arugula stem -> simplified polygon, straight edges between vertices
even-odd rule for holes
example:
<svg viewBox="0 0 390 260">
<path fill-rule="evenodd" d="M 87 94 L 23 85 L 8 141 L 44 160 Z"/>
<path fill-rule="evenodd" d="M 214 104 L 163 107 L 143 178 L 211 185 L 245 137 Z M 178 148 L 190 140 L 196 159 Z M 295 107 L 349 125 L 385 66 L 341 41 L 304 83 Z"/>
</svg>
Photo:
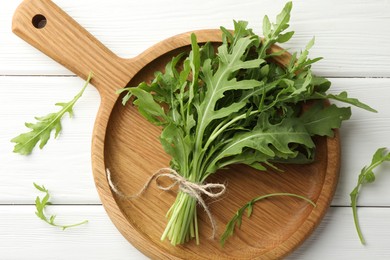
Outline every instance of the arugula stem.
<svg viewBox="0 0 390 260">
<path fill-rule="evenodd" d="M 213 132 L 210 136 L 210 137 L 204 147 L 204 149 L 207 149 L 214 140 L 225 130 L 231 125 L 238 121 L 242 119 L 244 119 L 248 116 L 245 114 L 243 114 L 234 118 L 228 122 L 224 122 L 219 125 Z M 259 110 L 255 110 L 257 111 L 253 111 L 248 115 L 250 116 L 262 112 Z M 223 125 L 222 127 L 220 126 Z"/>
<path fill-rule="evenodd" d="M 353 213 L 354 224 L 359 238 L 361 243 L 364 245 L 366 244 L 366 242 L 363 236 L 360 226 L 358 218 L 357 209 L 357 195 L 356 194 L 352 200 L 351 204 Z M 355 188 L 354 191 L 357 194 L 358 190 L 358 189 Z"/>
<path fill-rule="evenodd" d="M 162 235 L 161 240 L 164 240 L 168 234 L 169 230 L 170 231 L 174 221 L 172 220 L 177 218 L 177 215 L 182 204 L 182 199 L 181 192 L 179 192 L 178 196 L 177 196 L 175 201 L 171 208 L 170 208 L 169 212 L 173 212 L 167 217 L 170 219 L 163 234 Z"/>
<path fill-rule="evenodd" d="M 371 164 L 369 166 L 365 166 L 361 171 L 359 175 L 357 184 L 350 194 L 354 223 L 360 240 L 363 245 L 367 244 L 366 243 L 361 230 L 359 223 L 357 211 L 357 202 L 360 190 L 363 184 L 370 183 L 375 181 L 375 176 L 373 170 L 384 162 L 386 161 L 390 161 L 390 152 L 387 151 L 386 148 L 379 148 L 375 153 L 372 158 Z"/>
<path fill-rule="evenodd" d="M 168 216 L 168 223 L 161 238 L 163 240 L 168 237 L 172 245 L 182 244 L 188 239 L 192 229 L 194 229 L 194 233 L 196 241 L 199 241 L 198 229 L 196 219 L 196 199 L 192 197 L 186 193 L 179 191 L 176 199 L 170 210 L 173 213 Z"/>
<path fill-rule="evenodd" d="M 266 39 L 261 46 L 259 54 L 259 58 L 265 58 L 266 54 L 266 49 L 267 51 L 270 46 L 269 42 L 271 42 L 267 39 Z"/>
<path fill-rule="evenodd" d="M 250 217 L 252 213 L 253 207 L 254 204 L 259 201 L 267 198 L 279 196 L 284 196 L 295 197 L 303 200 L 307 202 L 313 206 L 314 207 L 316 207 L 316 204 L 311 200 L 303 196 L 297 194 L 291 193 L 270 193 L 272 194 L 268 194 L 261 196 L 260 196 L 250 201 L 238 210 L 226 226 L 225 230 L 220 239 L 220 243 L 223 247 L 228 237 L 232 236 L 234 232 L 235 226 L 240 227 L 242 221 L 242 217 L 246 209 L 248 213 L 248 217 Z"/>
<path fill-rule="evenodd" d="M 60 225 L 56 225 L 54 226 L 60 227 L 64 230 L 68 228 L 79 226 L 84 224 L 88 223 L 88 220 L 86 220 L 82 221 L 82 222 L 70 225 L 66 225 L 62 226 Z"/>
<path fill-rule="evenodd" d="M 284 196 L 295 197 L 303 200 L 307 202 L 313 206 L 314 207 L 316 207 L 316 204 L 311 200 L 303 196 L 291 193 L 273 193 L 271 194 L 267 194 L 256 198 L 251 202 L 253 203 L 257 202 L 266 198 L 278 196 Z"/>
<path fill-rule="evenodd" d="M 198 224 L 197 217 L 194 218 L 195 234 L 196 244 L 199 245 L 200 243 L 199 237 L 199 233 Z M 195 212 L 195 216 L 197 216 L 197 210 L 196 206 L 194 210 Z"/>
</svg>

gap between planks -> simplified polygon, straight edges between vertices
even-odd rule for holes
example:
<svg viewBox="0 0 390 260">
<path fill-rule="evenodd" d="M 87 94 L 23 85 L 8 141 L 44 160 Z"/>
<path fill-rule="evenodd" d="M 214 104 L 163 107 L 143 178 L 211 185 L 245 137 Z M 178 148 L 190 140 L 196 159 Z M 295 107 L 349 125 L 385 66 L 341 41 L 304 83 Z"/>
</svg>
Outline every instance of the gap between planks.
<svg viewBox="0 0 390 260">
<path fill-rule="evenodd" d="M 55 78 L 53 77 L 75 78 L 79 76 L 72 74 L 66 75 L 68 74 L 0 74 L 0 77 L 48 77 Z M 327 79 L 390 79 L 390 76 L 386 77 L 387 76 L 374 76 L 370 77 L 366 76 L 336 76 L 318 75 L 317 73 L 317 76 L 326 78 Z"/>
<path fill-rule="evenodd" d="M 52 206 L 104 206 L 100 203 L 71 203 L 69 204 L 65 203 L 62 203 L 58 204 L 53 204 L 47 205 L 51 207 Z M 35 204 L 33 203 L 19 203 L 21 204 L 15 203 L 0 203 L 0 207 L 15 206 L 35 206 Z M 364 205 L 360 205 L 362 206 L 357 206 L 357 208 L 370 208 L 385 209 L 389 208 L 390 210 L 390 206 L 384 206 Z M 330 208 L 351 208 L 351 206 L 343 205 L 331 205 Z"/>
</svg>

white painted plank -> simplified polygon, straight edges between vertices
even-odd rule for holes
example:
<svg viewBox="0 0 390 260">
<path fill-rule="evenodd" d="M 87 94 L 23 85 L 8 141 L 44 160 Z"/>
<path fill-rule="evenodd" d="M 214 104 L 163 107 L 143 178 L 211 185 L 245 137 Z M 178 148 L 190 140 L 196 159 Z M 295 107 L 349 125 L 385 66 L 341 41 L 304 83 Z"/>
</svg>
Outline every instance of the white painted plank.
<svg viewBox="0 0 390 260">
<path fill-rule="evenodd" d="M 349 205 L 350 200 L 349 194 L 356 185 L 360 171 L 364 166 L 369 164 L 376 149 L 387 146 L 390 150 L 390 139 L 387 137 L 390 132 L 390 79 L 361 79 L 332 79 L 333 84 L 332 91 L 337 93 L 345 90 L 349 93 L 351 97 L 355 97 L 370 105 L 378 111 L 378 113 L 372 113 L 358 108 L 352 107 L 352 118 L 345 122 L 341 128 L 342 156 L 340 178 L 334 200 L 332 205 Z M 390 205 L 390 190 L 388 189 L 390 182 L 390 163 L 385 163 L 374 171 L 378 173 L 376 182 L 365 185 L 361 192 L 359 199 L 359 205 L 368 205 L 372 206 L 381 205 Z"/>
<path fill-rule="evenodd" d="M 108 259 L 147 259 L 124 239 L 109 220 L 101 206 L 83 206 L 53 206 L 48 209 L 50 213 L 57 213 L 58 221 L 64 223 L 70 223 L 88 219 L 89 224 L 64 231 L 49 226 L 35 216 L 33 206 L 0 206 L 0 250 L 2 259 L 25 259 L 26 255 L 30 259 Z M 288 260 L 325 259 L 390 259 L 389 245 L 390 239 L 388 235 L 390 231 L 390 208 L 363 208 L 358 210 L 364 234 L 368 245 L 362 246 L 359 241 L 354 228 L 350 208 L 332 208 L 318 228 L 301 247 L 290 256 Z"/>
<path fill-rule="evenodd" d="M 13 144 L 9 141 L 14 137 L 29 130 L 24 126 L 24 122 L 35 122 L 34 116 L 41 116 L 60 110 L 53 105 L 58 102 L 69 102 L 81 89 L 85 81 L 75 77 L 0 77 L 0 117 L 3 122 L 0 133 L 0 145 L 1 149 L 0 164 L 0 203 L 30 203 L 33 198 L 31 195 L 34 189 L 32 182 L 43 184 L 55 193 L 54 203 L 100 203 L 92 177 L 91 162 L 91 139 L 94 122 L 100 100 L 97 90 L 91 86 L 87 88 L 83 96 L 74 107 L 74 118 L 70 119 L 67 115 L 64 117 L 62 134 L 56 139 L 51 139 L 42 151 L 37 146 L 32 155 L 28 156 L 23 156 L 13 153 Z"/>
<path fill-rule="evenodd" d="M 390 259 L 390 251 L 389 247 L 390 239 L 389 235 L 390 229 L 390 224 L 388 220 L 390 216 L 390 208 L 360 208 L 358 212 L 361 226 L 363 234 L 366 240 L 366 246 L 361 245 L 354 226 L 351 209 L 347 207 L 337 208 L 331 208 L 319 226 L 304 244 L 287 259 L 291 260 L 296 259 L 302 260 L 321 259 L 331 259 L 335 260 L 350 259 Z"/>
<path fill-rule="evenodd" d="M 127 241 L 119 232 L 111 222 L 105 212 L 102 206 L 83 206 L 52 206 L 48 208 L 48 214 L 57 214 L 56 218 L 59 224 L 77 223 L 86 219 L 90 222 L 86 224 L 78 227 L 71 228 L 64 230 L 50 226 L 35 216 L 35 208 L 32 206 L 0 206 L 0 253 L 1 259 L 17 260 L 22 259 L 97 259 L 140 259 L 148 259 L 131 245 Z"/>
<path fill-rule="evenodd" d="M 12 153 L 13 145 L 9 140 L 19 134 L 28 130 L 23 126 L 24 122 L 32 122 L 34 116 L 40 116 L 56 110 L 53 104 L 57 102 L 70 100 L 81 88 L 83 81 L 75 77 L 0 77 L 0 118 L 4 124 L 0 132 L 0 145 L 1 149 L 0 164 L 0 203 L 30 203 L 34 199 L 31 195 L 34 189 L 32 182 L 44 184 L 55 193 L 55 203 L 100 203 L 92 178 L 90 154 L 90 143 L 94 120 L 100 100 L 97 92 L 93 87 L 87 88 L 86 92 L 75 107 L 75 115 L 73 119 L 65 118 L 63 125 L 63 132 L 57 140 L 51 140 L 43 150 L 36 149 L 31 156 L 25 157 Z M 388 136 L 390 129 L 389 99 L 390 93 L 390 79 L 338 79 L 332 79 L 333 85 L 333 92 L 348 91 L 351 96 L 355 96 L 376 108 L 380 112 L 376 114 L 353 108 L 353 117 L 342 126 L 342 166 L 340 179 L 333 205 L 349 205 L 349 194 L 355 185 L 360 170 L 365 164 L 369 163 L 376 148 L 384 146 L 390 147 Z M 377 182 L 368 185 L 362 191 L 362 195 L 359 200 L 359 205 L 380 206 L 390 206 L 390 190 L 388 189 L 390 178 L 387 173 L 390 169 L 390 163 L 380 168 Z"/>
<path fill-rule="evenodd" d="M 240 2 L 232 0 L 162 1 L 154 0 L 134 1 L 118 0 L 114 1 L 102 0 L 98 2 L 91 0 L 78 1 L 74 0 L 57 0 L 54 1 L 114 52 L 123 57 L 132 57 L 137 55 L 148 47 L 168 37 L 182 32 L 206 28 L 217 28 L 222 25 L 231 28 L 233 19 L 249 21 L 254 30 L 260 33 L 262 17 L 267 14 L 274 19 L 275 15 L 281 10 L 285 2 L 281 0 L 275 1 L 267 0 L 259 1 L 255 0 Z M 386 29 L 390 26 L 390 2 L 385 0 L 375 1 L 364 0 L 356 1 L 352 0 L 342 1 L 333 0 L 327 1 L 315 0 L 311 1 L 295 1 L 292 15 L 292 29 L 296 31 L 296 35 L 287 46 L 293 51 L 300 50 L 315 35 L 317 43 L 312 52 L 312 57 L 321 56 L 326 58 L 315 66 L 315 70 L 319 75 L 338 76 L 390 77 L 390 48 L 390 35 Z M 11 29 L 12 14 L 21 0 L 3 1 L 0 11 L 0 75 L 28 75 L 33 74 L 42 75 L 69 74 L 69 72 L 34 49 L 12 34 Z"/>
</svg>

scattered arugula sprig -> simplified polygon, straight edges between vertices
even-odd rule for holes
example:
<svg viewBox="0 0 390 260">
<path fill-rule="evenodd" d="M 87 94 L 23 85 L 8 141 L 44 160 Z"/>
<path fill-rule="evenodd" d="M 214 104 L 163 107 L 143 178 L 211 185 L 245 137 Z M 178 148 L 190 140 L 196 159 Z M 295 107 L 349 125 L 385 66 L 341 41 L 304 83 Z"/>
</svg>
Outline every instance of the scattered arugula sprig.
<svg viewBox="0 0 390 260">
<path fill-rule="evenodd" d="M 373 170 L 380 165 L 385 162 L 390 160 L 390 152 L 385 148 L 379 148 L 374 154 L 370 165 L 364 167 L 359 175 L 357 184 L 350 194 L 352 211 L 353 211 L 353 216 L 356 229 L 360 240 L 363 245 L 366 243 L 361 230 L 358 219 L 357 210 L 357 201 L 361 187 L 365 184 L 374 182 L 376 178 Z"/>
<path fill-rule="evenodd" d="M 67 229 L 68 228 L 78 226 L 84 224 L 88 222 L 88 220 L 82 221 L 82 222 L 70 225 L 62 225 L 55 223 L 55 221 L 56 215 L 52 215 L 48 218 L 45 214 L 45 210 L 46 206 L 51 204 L 49 200 L 50 196 L 49 192 L 43 185 L 41 186 L 35 183 L 34 182 L 34 187 L 38 190 L 46 194 L 45 195 L 42 199 L 38 196 L 36 198 L 35 202 L 36 210 L 35 214 L 42 220 L 50 225 L 61 228 L 63 230 Z"/>
<path fill-rule="evenodd" d="M 253 210 L 253 207 L 255 203 L 268 198 L 273 197 L 282 196 L 286 196 L 298 198 L 304 200 L 309 203 L 314 207 L 316 207 L 316 204 L 311 200 L 303 196 L 291 193 L 272 193 L 266 195 L 260 196 L 250 201 L 237 211 L 235 215 L 233 217 L 228 223 L 225 228 L 225 230 L 220 239 L 220 243 L 222 247 L 223 247 L 226 241 L 229 237 L 233 235 L 235 228 L 236 227 L 240 228 L 242 223 L 242 218 L 245 212 L 245 210 L 247 211 L 247 215 L 248 219 L 252 214 Z"/>
<path fill-rule="evenodd" d="M 355 99 L 349 97 L 344 93 L 330 95 L 326 93 L 331 85 L 327 79 L 313 75 L 311 68 L 312 63 L 320 59 L 308 59 L 309 50 L 314 43 L 314 39 L 310 41 L 301 55 L 293 54 L 292 62 L 284 68 L 270 61 L 269 57 L 282 55 L 283 51 L 276 53 L 270 53 L 270 47 L 275 43 L 288 41 L 294 33 L 288 31 L 292 3 L 288 2 L 277 17 L 275 25 L 264 17 L 263 30 L 264 38 L 254 34 L 252 29 L 247 28 L 248 23 L 244 21 L 234 21 L 234 34 L 222 27 L 222 44 L 215 50 L 211 42 L 199 47 L 195 34 L 191 35 L 191 51 L 174 57 L 166 66 L 164 72 L 156 72 L 152 82 L 142 82 L 138 86 L 121 89 L 119 93 L 125 92 L 123 104 L 131 100 L 142 116 L 152 123 L 162 127 L 160 141 L 165 150 L 172 158 L 169 166 L 189 181 L 202 184 L 208 177 L 219 169 L 228 167 L 233 164 L 246 164 L 257 169 L 265 170 L 276 162 L 295 162 L 306 163 L 313 160 L 315 151 L 313 136 L 333 136 L 333 128 L 340 128 L 341 122 L 351 117 L 351 107 L 339 107 L 335 105 L 326 105 L 326 99 L 334 99 L 373 111 L 370 107 Z M 198 241 L 198 229 L 196 211 L 196 199 L 180 191 L 176 200 L 168 212 L 169 221 L 161 239 L 168 237 L 173 245 L 181 244 L 193 238 Z M 303 104 L 310 102 L 307 110 L 302 110 Z"/>
<path fill-rule="evenodd" d="M 40 143 L 39 147 L 42 149 L 47 143 L 51 136 L 51 132 L 55 129 L 55 138 L 57 138 L 62 129 L 61 121 L 64 116 L 67 112 L 71 118 L 73 115 L 73 108 L 75 104 L 83 94 L 86 88 L 92 79 L 93 74 L 92 71 L 89 75 L 85 84 L 81 91 L 69 102 L 65 103 L 64 102 L 54 104 L 63 108 L 59 112 L 51 113 L 42 117 L 34 117 L 39 122 L 33 123 L 25 123 L 26 127 L 33 129 L 29 132 L 23 133 L 16 137 L 10 141 L 16 144 L 13 151 L 22 155 L 26 155 L 31 154 L 34 148 L 39 141 Z"/>
</svg>

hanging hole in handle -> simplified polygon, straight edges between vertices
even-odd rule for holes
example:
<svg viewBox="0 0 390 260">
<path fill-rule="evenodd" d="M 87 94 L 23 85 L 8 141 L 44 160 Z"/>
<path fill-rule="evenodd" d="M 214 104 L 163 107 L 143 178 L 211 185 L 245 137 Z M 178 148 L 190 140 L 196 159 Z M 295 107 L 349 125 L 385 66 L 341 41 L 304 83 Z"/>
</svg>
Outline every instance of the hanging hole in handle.
<svg viewBox="0 0 390 260">
<path fill-rule="evenodd" d="M 33 26 L 38 29 L 41 29 L 45 27 L 47 23 L 47 21 L 46 17 L 40 14 L 38 14 L 33 17 L 32 22 Z"/>
</svg>

